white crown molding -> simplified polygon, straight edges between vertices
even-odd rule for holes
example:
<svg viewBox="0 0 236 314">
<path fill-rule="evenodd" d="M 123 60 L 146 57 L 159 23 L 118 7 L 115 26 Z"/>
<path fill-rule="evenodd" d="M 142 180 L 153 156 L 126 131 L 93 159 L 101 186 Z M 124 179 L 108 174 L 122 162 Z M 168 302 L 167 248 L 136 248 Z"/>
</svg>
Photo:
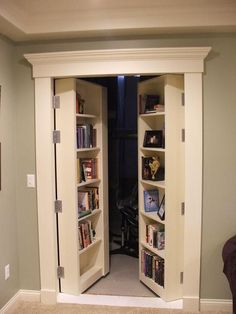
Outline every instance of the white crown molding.
<svg viewBox="0 0 236 314">
<path fill-rule="evenodd" d="M 105 74 L 107 75 L 116 72 L 114 69 L 117 65 L 117 74 L 132 74 L 140 72 L 141 74 L 143 64 L 155 60 L 156 64 L 156 67 L 151 69 L 149 73 L 163 73 L 163 69 L 168 70 L 172 73 L 195 72 L 203 72 L 203 63 L 211 48 L 209 47 L 179 47 L 175 48 L 151 48 L 99 50 L 72 51 L 32 54 L 24 54 L 25 58 L 33 65 L 33 77 L 55 77 L 67 75 L 71 76 L 80 74 L 86 76 L 86 67 L 89 63 L 90 68 L 87 72 L 91 74 L 91 67 L 93 67 L 93 75 Z M 134 70 L 127 72 L 126 65 L 132 61 Z M 111 61 L 113 65 L 112 70 L 108 66 Z M 183 64 L 185 65 L 183 69 Z"/>
</svg>

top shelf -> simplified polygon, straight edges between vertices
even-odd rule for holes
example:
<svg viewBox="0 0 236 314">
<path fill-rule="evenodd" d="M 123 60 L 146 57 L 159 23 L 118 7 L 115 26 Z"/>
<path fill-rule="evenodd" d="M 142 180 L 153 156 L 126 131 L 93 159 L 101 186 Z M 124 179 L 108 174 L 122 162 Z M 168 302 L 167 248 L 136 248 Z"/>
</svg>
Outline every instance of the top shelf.
<svg viewBox="0 0 236 314">
<path fill-rule="evenodd" d="M 138 115 L 143 118 L 150 117 L 161 116 L 165 115 L 165 111 L 159 111 L 157 112 L 149 113 L 145 113 Z"/>
<path fill-rule="evenodd" d="M 83 118 L 97 118 L 97 116 L 96 115 L 88 114 L 76 114 L 76 117 Z"/>
</svg>

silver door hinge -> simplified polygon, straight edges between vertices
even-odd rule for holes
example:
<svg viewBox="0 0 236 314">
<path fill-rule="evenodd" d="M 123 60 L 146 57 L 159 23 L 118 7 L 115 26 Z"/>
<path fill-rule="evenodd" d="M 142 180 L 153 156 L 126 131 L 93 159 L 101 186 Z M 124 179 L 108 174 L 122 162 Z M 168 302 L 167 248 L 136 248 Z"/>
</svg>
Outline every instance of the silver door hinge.
<svg viewBox="0 0 236 314">
<path fill-rule="evenodd" d="M 57 95 L 53 96 L 52 101 L 53 108 L 56 109 L 60 108 L 60 96 L 55 96 Z"/>
<path fill-rule="evenodd" d="M 53 133 L 53 143 L 55 144 L 60 143 L 60 131 L 58 130 L 54 130 Z"/>
<path fill-rule="evenodd" d="M 185 129 L 182 129 L 181 132 L 181 138 L 182 142 L 185 142 Z"/>
<path fill-rule="evenodd" d="M 182 272 L 180 272 L 180 284 L 183 284 L 183 279 L 184 273 Z"/>
<path fill-rule="evenodd" d="M 55 199 L 54 204 L 55 213 L 62 213 L 62 201 L 60 200 L 56 200 Z"/>
<path fill-rule="evenodd" d="M 181 202 L 181 215 L 184 216 L 185 214 L 185 202 Z"/>
<path fill-rule="evenodd" d="M 60 266 L 58 266 L 57 269 L 57 278 L 64 278 L 64 267 Z"/>
<path fill-rule="evenodd" d="M 183 93 L 181 94 L 182 100 L 182 106 L 185 106 L 185 94 Z"/>
</svg>

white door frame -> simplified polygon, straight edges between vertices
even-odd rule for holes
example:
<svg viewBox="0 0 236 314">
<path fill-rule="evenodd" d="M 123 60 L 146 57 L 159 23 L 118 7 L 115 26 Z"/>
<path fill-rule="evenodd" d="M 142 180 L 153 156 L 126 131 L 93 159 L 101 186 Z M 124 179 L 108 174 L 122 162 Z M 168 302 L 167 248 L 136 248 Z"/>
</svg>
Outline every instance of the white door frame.
<svg viewBox="0 0 236 314">
<path fill-rule="evenodd" d="M 189 47 L 185 48 L 156 48 L 100 50 L 62 52 L 33 54 L 26 54 L 25 58 L 33 65 L 33 76 L 35 80 L 36 157 L 37 179 L 37 198 L 40 258 L 41 294 L 42 302 L 55 304 L 58 292 L 57 275 L 56 277 L 57 255 L 56 230 L 54 208 L 54 154 L 52 142 L 53 116 L 52 98 L 53 94 L 52 85 L 54 77 L 62 77 L 126 75 L 139 74 L 148 75 L 170 73 L 179 73 L 184 74 L 185 94 L 185 124 L 186 128 L 185 145 L 185 189 L 186 205 L 184 231 L 184 270 L 183 299 L 184 309 L 198 310 L 200 298 L 200 269 L 201 247 L 202 191 L 202 92 L 202 74 L 204 67 L 204 60 L 211 48 L 207 47 Z"/>
</svg>

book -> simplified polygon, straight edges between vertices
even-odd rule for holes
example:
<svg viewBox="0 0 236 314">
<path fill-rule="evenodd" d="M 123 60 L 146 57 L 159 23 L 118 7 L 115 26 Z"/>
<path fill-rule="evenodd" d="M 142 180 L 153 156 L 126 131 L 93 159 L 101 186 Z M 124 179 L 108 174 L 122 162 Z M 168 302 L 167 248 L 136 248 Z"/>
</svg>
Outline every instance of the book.
<svg viewBox="0 0 236 314">
<path fill-rule="evenodd" d="M 83 114 L 84 112 L 84 107 L 85 102 L 84 98 L 83 100 L 81 96 L 77 91 L 76 96 L 76 114 Z"/>
<path fill-rule="evenodd" d="M 96 129 L 94 129 L 92 124 L 87 123 L 85 124 L 77 124 L 76 130 L 77 140 L 77 148 L 89 148 L 96 147 L 96 138 L 97 134 Z"/>
<path fill-rule="evenodd" d="M 145 190 L 143 191 L 144 195 L 144 208 L 145 212 L 150 212 L 157 211 L 159 208 L 159 191 L 156 189 L 152 189 L 154 190 Z"/>
<path fill-rule="evenodd" d="M 97 170 L 97 158 L 77 158 L 77 182 L 80 183 L 84 181 L 85 182 L 90 179 L 97 179 L 98 175 Z"/>
<path fill-rule="evenodd" d="M 161 181 L 164 180 L 164 169 L 161 165 L 158 157 L 152 156 L 154 157 L 142 157 L 142 179 L 145 180 Z"/>
<path fill-rule="evenodd" d="M 78 210 L 79 212 L 88 210 L 89 208 L 89 197 L 88 192 L 84 191 L 78 191 Z"/>
</svg>

